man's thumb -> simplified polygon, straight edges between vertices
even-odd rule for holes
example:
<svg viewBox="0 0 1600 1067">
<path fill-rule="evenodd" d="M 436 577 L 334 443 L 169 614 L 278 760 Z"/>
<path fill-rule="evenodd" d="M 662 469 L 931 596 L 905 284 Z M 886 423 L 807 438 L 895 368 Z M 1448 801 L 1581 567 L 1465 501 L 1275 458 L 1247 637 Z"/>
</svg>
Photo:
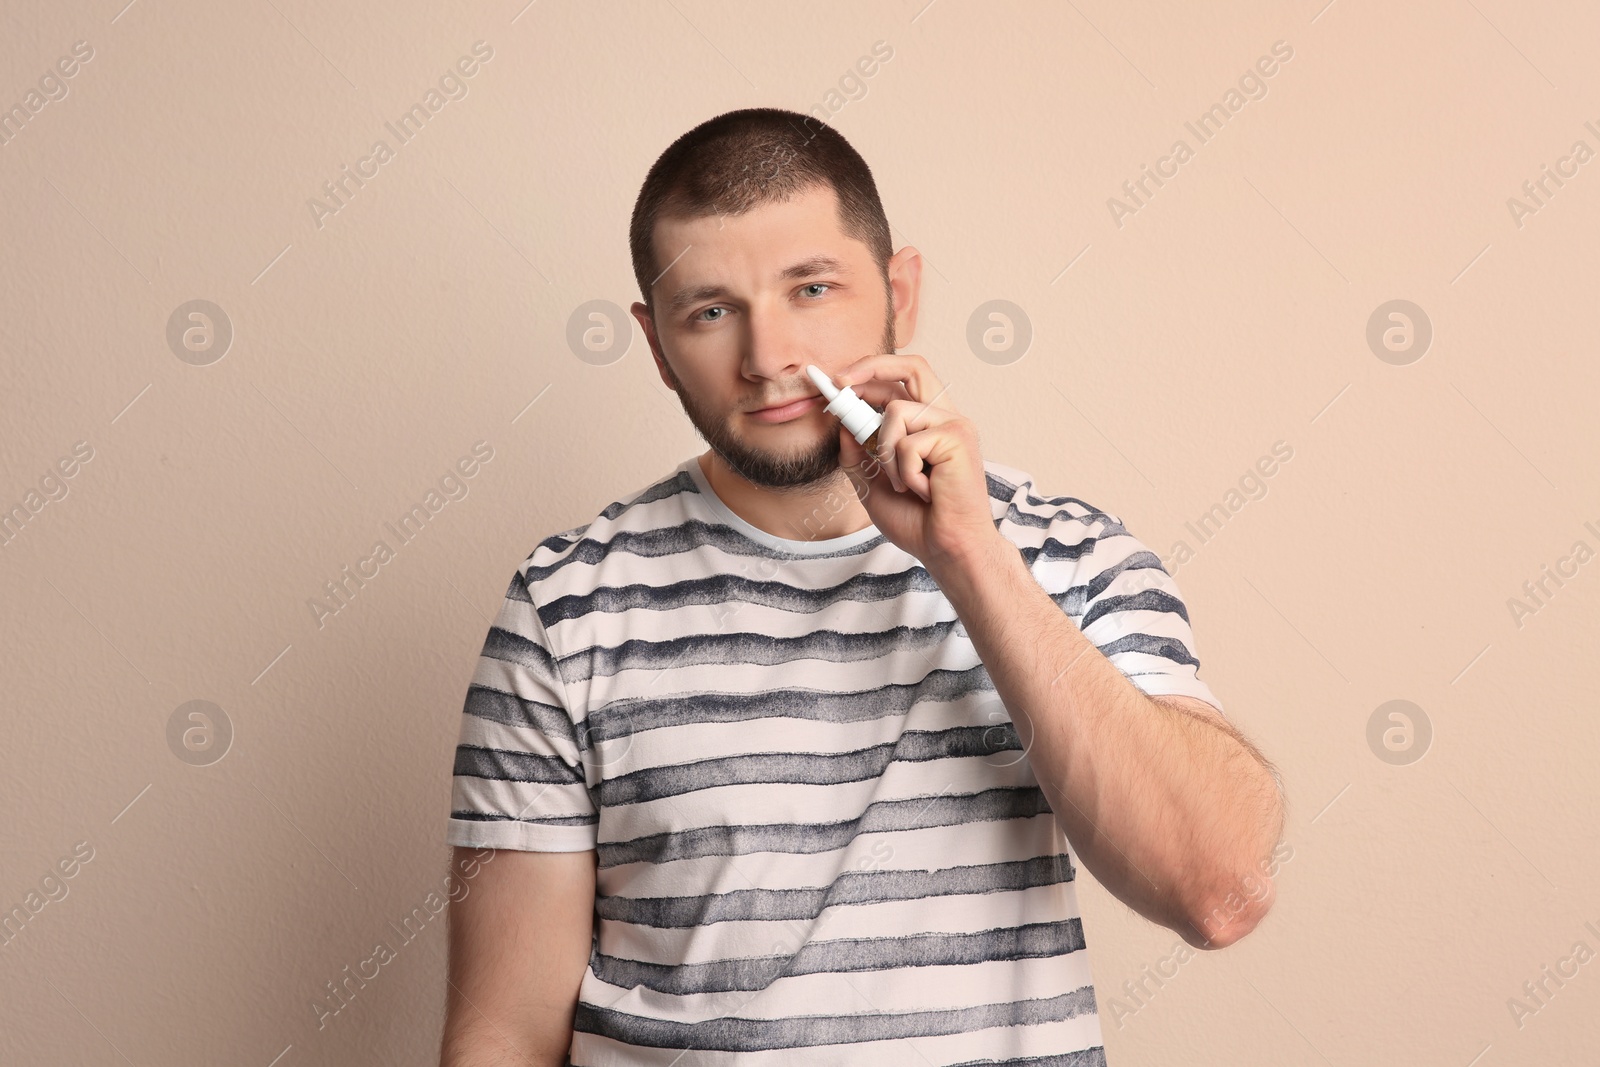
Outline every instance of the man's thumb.
<svg viewBox="0 0 1600 1067">
<path fill-rule="evenodd" d="M 868 457 L 865 449 L 844 426 L 841 422 L 838 428 L 840 435 L 840 466 L 853 468 L 858 466 Z"/>
</svg>

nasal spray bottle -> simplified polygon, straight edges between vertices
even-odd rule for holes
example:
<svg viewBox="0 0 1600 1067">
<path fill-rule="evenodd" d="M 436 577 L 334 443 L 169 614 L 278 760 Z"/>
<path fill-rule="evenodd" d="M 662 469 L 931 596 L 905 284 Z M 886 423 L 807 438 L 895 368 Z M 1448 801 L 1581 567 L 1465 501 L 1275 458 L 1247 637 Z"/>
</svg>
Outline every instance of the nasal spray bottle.
<svg viewBox="0 0 1600 1067">
<path fill-rule="evenodd" d="M 825 399 L 829 401 L 824 410 L 838 418 L 857 441 L 876 459 L 878 455 L 877 433 L 884 420 L 883 414 L 872 407 L 848 386 L 841 388 L 835 386 L 829 376 L 813 365 L 807 365 L 806 372 Z M 924 460 L 922 470 L 924 474 L 931 472 L 933 466 Z"/>
<path fill-rule="evenodd" d="M 829 401 L 825 408 L 826 412 L 839 418 L 847 430 L 861 444 L 876 457 L 877 453 L 877 432 L 883 421 L 883 415 L 869 405 L 848 386 L 841 388 L 836 387 L 829 376 L 813 365 L 807 365 L 806 370 L 808 375 L 824 397 Z"/>
</svg>

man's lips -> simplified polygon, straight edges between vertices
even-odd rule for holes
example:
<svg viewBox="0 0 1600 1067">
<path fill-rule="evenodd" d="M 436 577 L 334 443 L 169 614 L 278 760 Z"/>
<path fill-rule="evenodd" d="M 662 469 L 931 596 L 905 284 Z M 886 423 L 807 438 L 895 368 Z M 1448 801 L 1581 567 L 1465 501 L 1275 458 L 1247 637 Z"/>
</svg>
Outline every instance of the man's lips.
<svg viewBox="0 0 1600 1067">
<path fill-rule="evenodd" d="M 781 422 L 797 417 L 811 410 L 821 401 L 820 395 L 814 394 L 796 400 L 750 412 L 751 417 L 766 422 Z"/>
</svg>

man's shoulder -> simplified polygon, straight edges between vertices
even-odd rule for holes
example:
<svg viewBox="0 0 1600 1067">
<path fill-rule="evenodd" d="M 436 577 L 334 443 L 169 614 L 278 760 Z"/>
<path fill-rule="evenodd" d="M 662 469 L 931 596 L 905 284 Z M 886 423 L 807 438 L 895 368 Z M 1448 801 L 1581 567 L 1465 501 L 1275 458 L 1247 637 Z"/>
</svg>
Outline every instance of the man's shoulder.
<svg viewBox="0 0 1600 1067">
<path fill-rule="evenodd" d="M 645 485 L 610 502 L 593 518 L 579 525 L 550 534 L 539 541 L 524 559 L 519 570 L 523 580 L 531 586 L 550 582 L 574 563 L 599 564 L 615 549 L 632 541 L 681 524 L 688 518 L 683 502 L 684 494 L 699 491 L 681 465 Z"/>
<path fill-rule="evenodd" d="M 1107 588 L 1121 571 L 1149 568 L 1164 572 L 1159 556 L 1124 526 L 1120 516 L 1072 495 L 1053 495 L 1038 488 L 1029 472 L 985 459 L 998 532 L 1017 547 L 1032 572 L 1051 595 L 1065 594 L 1080 597 Z M 1078 611 L 1082 611 L 1081 599 L 1064 602 Z"/>
<path fill-rule="evenodd" d="M 997 523 L 1007 521 L 1015 526 L 1031 528 L 1047 528 L 1062 521 L 1082 523 L 1085 527 L 1100 524 L 1106 529 L 1122 527 L 1121 517 L 1075 496 L 1050 494 L 1039 488 L 1030 472 L 985 458 L 984 462 L 990 499 Z"/>
</svg>

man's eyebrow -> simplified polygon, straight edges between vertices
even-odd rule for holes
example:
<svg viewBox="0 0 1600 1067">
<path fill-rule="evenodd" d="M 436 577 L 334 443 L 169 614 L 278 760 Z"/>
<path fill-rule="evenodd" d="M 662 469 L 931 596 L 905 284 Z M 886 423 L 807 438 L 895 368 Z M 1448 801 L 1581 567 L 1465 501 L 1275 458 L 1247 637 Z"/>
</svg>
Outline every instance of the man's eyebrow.
<svg viewBox="0 0 1600 1067">
<path fill-rule="evenodd" d="M 778 275 L 779 279 L 797 279 L 823 273 L 850 274 L 850 270 L 843 262 L 831 256 L 819 254 L 800 261 L 782 270 Z M 699 301 L 728 295 L 729 291 L 726 287 L 718 284 L 707 284 L 680 289 L 665 303 L 668 313 L 676 313 Z"/>
<path fill-rule="evenodd" d="M 824 254 L 819 254 L 801 261 L 787 268 L 778 277 L 785 279 L 792 279 L 805 277 L 820 273 L 849 273 L 849 269 L 843 262 Z"/>
</svg>

